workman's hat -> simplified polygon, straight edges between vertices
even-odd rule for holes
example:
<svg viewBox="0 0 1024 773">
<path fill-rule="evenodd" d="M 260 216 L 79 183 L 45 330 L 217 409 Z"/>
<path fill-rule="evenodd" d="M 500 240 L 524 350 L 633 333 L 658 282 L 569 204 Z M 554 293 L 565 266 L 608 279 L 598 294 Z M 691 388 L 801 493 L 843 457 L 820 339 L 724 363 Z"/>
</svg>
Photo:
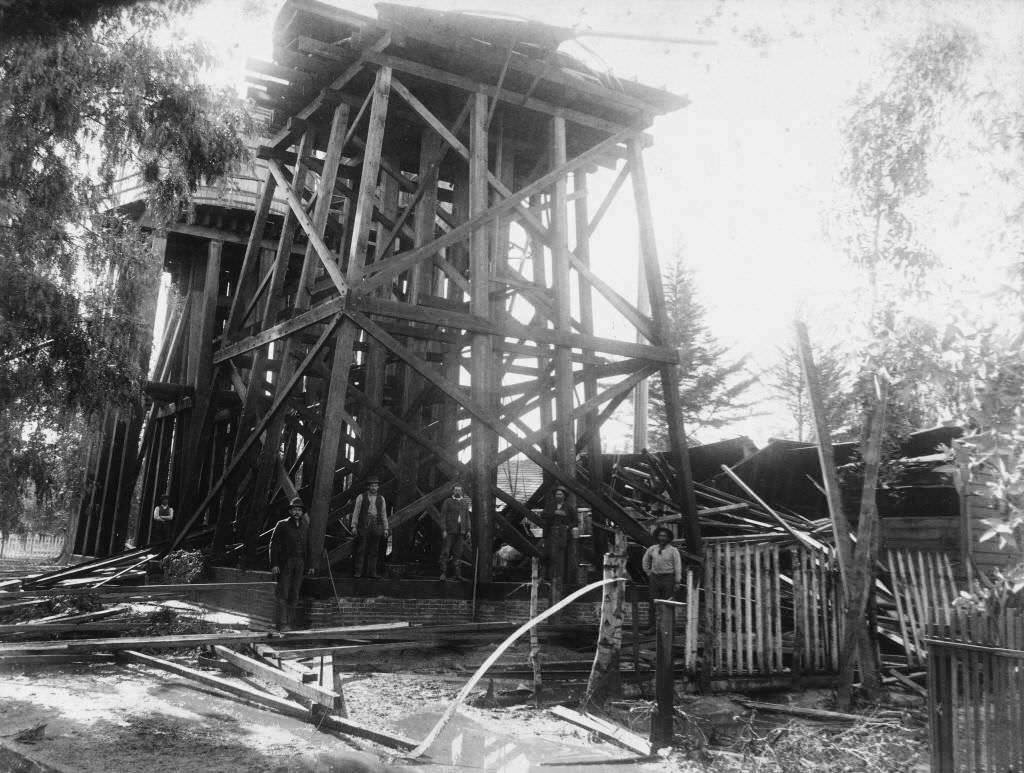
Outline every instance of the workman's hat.
<svg viewBox="0 0 1024 773">
<path fill-rule="evenodd" d="M 376 483 L 379 484 L 380 480 L 378 476 L 374 475 L 370 475 L 366 480 L 367 485 Z"/>
<path fill-rule="evenodd" d="M 558 485 L 554 488 L 554 492 L 556 492 L 560 491 L 567 495 L 569 493 L 567 488 L 563 485 Z"/>
<path fill-rule="evenodd" d="M 674 534 L 671 529 L 661 526 L 654 530 L 653 535 L 656 539 L 661 533 L 667 534 L 670 541 L 674 539 Z"/>
<path fill-rule="evenodd" d="M 303 510 L 305 509 L 303 501 L 300 497 L 295 497 L 290 500 L 289 505 L 289 509 L 296 508 Z"/>
</svg>

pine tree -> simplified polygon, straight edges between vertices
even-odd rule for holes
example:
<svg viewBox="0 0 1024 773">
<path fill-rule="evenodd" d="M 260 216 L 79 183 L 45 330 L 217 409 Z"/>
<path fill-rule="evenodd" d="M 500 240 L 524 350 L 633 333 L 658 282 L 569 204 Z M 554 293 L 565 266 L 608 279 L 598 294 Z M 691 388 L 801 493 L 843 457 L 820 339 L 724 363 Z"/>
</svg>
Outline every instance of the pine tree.
<svg viewBox="0 0 1024 773">
<path fill-rule="evenodd" d="M 813 354 L 825 398 L 826 418 L 833 442 L 852 439 L 854 434 L 856 400 L 852 388 L 852 376 L 844 358 L 837 346 L 813 350 Z M 799 441 L 816 442 L 816 434 L 805 382 L 797 349 L 794 345 L 778 348 L 779 362 L 768 371 L 768 387 L 782 400 L 793 419 L 795 439 Z"/>
<path fill-rule="evenodd" d="M 698 300 L 692 271 L 678 257 L 666 270 L 663 278 L 668 324 L 669 343 L 680 352 L 680 398 L 688 442 L 694 442 L 700 430 L 717 429 L 749 416 L 753 401 L 744 400 L 744 395 L 757 378 L 748 374 L 746 358 L 731 359 L 727 348 L 719 343 L 705 323 L 706 310 Z M 664 402 L 660 379 L 650 379 L 649 437 L 651 450 L 664 450 L 668 444 Z"/>
</svg>

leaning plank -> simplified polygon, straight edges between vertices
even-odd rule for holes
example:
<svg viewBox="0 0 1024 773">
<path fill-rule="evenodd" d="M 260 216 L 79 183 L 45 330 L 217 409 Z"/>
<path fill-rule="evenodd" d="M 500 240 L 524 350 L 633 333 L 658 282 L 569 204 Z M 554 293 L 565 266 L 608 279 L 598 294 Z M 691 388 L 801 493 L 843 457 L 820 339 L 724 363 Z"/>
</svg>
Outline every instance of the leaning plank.
<svg viewBox="0 0 1024 773">
<path fill-rule="evenodd" d="M 104 609 L 90 612 L 71 614 L 66 613 L 58 614 L 36 619 L 28 622 L 37 625 L 47 623 L 81 623 L 98 620 L 113 616 L 130 610 L 132 605 L 126 604 L 118 604 Z"/>
<path fill-rule="evenodd" d="M 279 713 L 306 721 L 310 719 L 310 712 L 299 705 L 248 686 L 238 684 L 217 676 L 164 659 L 128 649 L 119 654 L 126 660 L 159 669 L 195 680 L 203 684 L 211 686 L 255 704 L 273 709 Z"/>
<path fill-rule="evenodd" d="M 333 709 L 339 709 L 342 705 L 342 698 L 337 692 L 312 684 L 308 684 L 278 668 L 263 663 L 236 652 L 222 645 L 215 645 L 214 650 L 217 654 L 228 662 L 261 679 L 283 687 L 290 692 L 308 699 L 323 706 Z"/>
<path fill-rule="evenodd" d="M 574 724 L 596 733 L 605 738 L 640 755 L 649 756 L 652 752 L 650 742 L 626 729 L 612 723 L 597 718 L 591 715 L 583 714 L 563 706 L 552 706 L 549 711 L 559 717 Z"/>
<path fill-rule="evenodd" d="M 854 722 L 862 720 L 863 716 L 854 714 L 780 704 L 736 699 L 739 703 L 752 709 L 787 714 L 804 718 L 826 721 L 835 721 Z"/>
</svg>

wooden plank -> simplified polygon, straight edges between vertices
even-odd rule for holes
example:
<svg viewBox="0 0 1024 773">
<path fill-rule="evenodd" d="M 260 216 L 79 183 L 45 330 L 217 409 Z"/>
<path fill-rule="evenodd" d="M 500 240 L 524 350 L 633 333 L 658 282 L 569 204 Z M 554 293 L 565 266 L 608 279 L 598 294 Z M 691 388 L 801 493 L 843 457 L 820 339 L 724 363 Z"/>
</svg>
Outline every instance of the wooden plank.
<svg viewBox="0 0 1024 773">
<path fill-rule="evenodd" d="M 246 685 L 239 684 L 220 677 L 167 660 L 125 648 L 119 655 L 124 660 L 168 672 L 191 679 L 205 685 L 211 686 L 247 702 L 271 709 L 281 714 L 306 721 L 310 721 L 310 712 L 298 704 L 278 697 Z"/>
<path fill-rule="evenodd" d="M 277 161 L 269 160 L 268 167 L 282 189 L 286 199 L 298 223 L 305 233 L 320 259 L 323 266 L 343 298 L 348 294 L 349 284 L 341 274 L 339 256 L 332 252 L 324 242 L 306 211 L 301 200 L 294 190 L 280 165 Z"/>
<path fill-rule="evenodd" d="M 214 645 L 214 650 L 218 655 L 239 668 L 264 680 L 285 688 L 289 692 L 299 695 L 323 706 L 336 710 L 343 707 L 343 697 L 335 691 L 312 684 L 307 684 L 281 669 L 268 665 L 238 653 L 222 645 Z"/>
<path fill-rule="evenodd" d="M 337 298 L 315 306 L 309 310 L 228 346 L 221 347 L 213 354 L 213 362 L 217 364 L 246 353 L 321 322 L 345 308 L 345 298 Z"/>
<path fill-rule="evenodd" d="M 272 582 L 209 583 L 149 585 L 104 586 L 100 589 L 88 587 L 41 588 L 0 594 L 0 603 L 8 600 L 42 598 L 61 596 L 89 596 L 110 597 L 179 595 L 198 594 L 222 591 L 227 587 L 243 590 L 270 590 L 276 585 Z"/>
<path fill-rule="evenodd" d="M 649 756 L 653 751 L 651 743 L 628 730 L 612 723 L 590 715 L 583 714 L 563 706 L 553 706 L 548 709 L 552 714 L 571 723 L 595 733 L 604 738 L 618 745 L 644 756 Z"/>
</svg>

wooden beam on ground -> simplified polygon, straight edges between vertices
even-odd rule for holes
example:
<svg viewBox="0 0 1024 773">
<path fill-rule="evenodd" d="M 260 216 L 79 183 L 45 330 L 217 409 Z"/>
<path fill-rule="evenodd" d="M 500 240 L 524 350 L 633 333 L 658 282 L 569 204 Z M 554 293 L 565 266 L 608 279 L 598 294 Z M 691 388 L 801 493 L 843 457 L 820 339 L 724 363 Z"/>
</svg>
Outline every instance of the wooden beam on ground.
<svg viewBox="0 0 1024 773">
<path fill-rule="evenodd" d="M 268 590 L 276 587 L 272 581 L 263 582 L 211 583 L 148 585 L 103 586 L 102 588 L 86 587 L 51 588 L 29 590 L 0 594 L 0 603 L 9 599 L 44 598 L 63 596 L 88 596 L 111 597 L 185 595 L 192 593 L 205 593 L 222 591 L 226 588 L 233 588 L 243 590 Z"/>
<path fill-rule="evenodd" d="M 650 742 L 627 729 L 613 723 L 588 714 L 583 714 L 563 706 L 555 706 L 548 709 L 552 714 L 573 724 L 588 730 L 616 744 L 646 757 L 652 755 L 652 748 Z"/>
<path fill-rule="evenodd" d="M 273 684 L 283 687 L 290 692 L 308 699 L 313 702 L 331 709 L 340 709 L 344 706 L 342 696 L 335 691 L 312 684 L 305 683 L 281 669 L 263 663 L 236 652 L 222 645 L 214 645 L 214 651 L 225 660 L 243 670 Z"/>
</svg>

